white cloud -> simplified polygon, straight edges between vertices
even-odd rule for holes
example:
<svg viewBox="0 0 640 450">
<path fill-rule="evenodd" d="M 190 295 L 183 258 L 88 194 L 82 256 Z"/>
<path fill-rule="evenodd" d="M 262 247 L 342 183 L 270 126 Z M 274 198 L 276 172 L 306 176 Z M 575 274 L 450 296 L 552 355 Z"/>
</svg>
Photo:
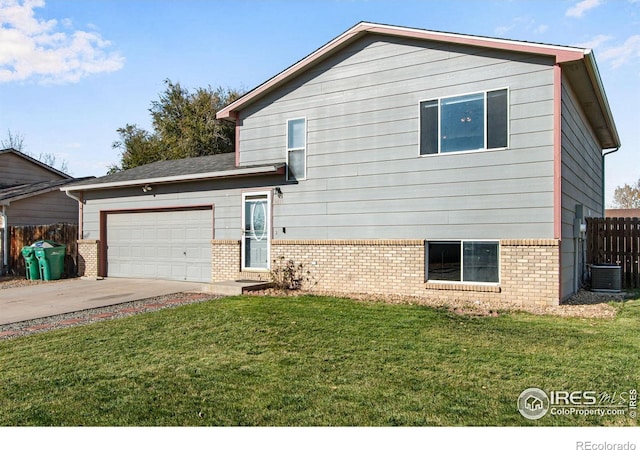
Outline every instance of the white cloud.
<svg viewBox="0 0 640 450">
<path fill-rule="evenodd" d="M 597 50 L 597 57 L 598 61 L 608 62 L 611 68 L 616 69 L 624 65 L 631 65 L 640 63 L 640 34 L 630 36 L 621 44 L 606 45 L 614 38 L 609 35 L 597 35 L 588 41 L 575 44 L 578 47 L 587 48 Z"/>
<path fill-rule="evenodd" d="M 565 15 L 569 17 L 574 17 L 578 18 L 583 16 L 585 12 L 598 6 L 601 4 L 601 0 L 584 0 L 579 2 L 570 8 L 566 11 Z"/>
<path fill-rule="evenodd" d="M 538 35 L 543 34 L 549 29 L 548 25 L 543 24 L 539 24 L 532 18 L 524 16 L 513 18 L 510 24 L 497 27 L 493 30 L 496 36 L 504 36 L 513 31 L 513 30 L 522 31 Z"/>
<path fill-rule="evenodd" d="M 626 39 L 624 43 L 620 45 L 604 49 L 598 56 L 602 61 L 609 61 L 614 69 L 622 66 L 626 64 L 631 64 L 640 62 L 640 35 L 633 35 Z"/>
<path fill-rule="evenodd" d="M 124 58 L 119 54 L 108 50 L 112 44 L 95 31 L 73 30 L 73 22 L 65 17 L 59 22 L 55 20 L 46 20 L 35 17 L 34 9 L 44 7 L 44 0 L 0 0 L 0 78 L 0 82 L 35 80 L 42 83 L 73 83 L 90 74 L 117 71 L 124 66 Z"/>
<path fill-rule="evenodd" d="M 600 47 L 606 42 L 612 39 L 612 36 L 606 35 L 597 35 L 591 39 L 591 40 L 575 44 L 576 47 L 595 49 Z"/>
</svg>

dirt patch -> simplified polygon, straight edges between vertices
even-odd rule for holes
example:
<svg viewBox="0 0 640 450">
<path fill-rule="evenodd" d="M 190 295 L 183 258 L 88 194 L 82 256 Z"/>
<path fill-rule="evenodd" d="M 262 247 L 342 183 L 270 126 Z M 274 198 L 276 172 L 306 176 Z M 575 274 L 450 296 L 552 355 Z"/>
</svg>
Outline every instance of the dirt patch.
<svg viewBox="0 0 640 450">
<path fill-rule="evenodd" d="M 603 293 L 584 290 L 581 290 L 563 302 L 563 305 L 593 305 L 603 303 L 618 302 L 622 302 L 630 298 L 628 294 L 624 293 Z"/>
<path fill-rule="evenodd" d="M 447 309 L 451 312 L 458 315 L 481 317 L 495 317 L 506 312 L 522 311 L 538 315 L 551 315 L 565 317 L 594 318 L 614 318 L 618 309 L 609 303 L 614 302 L 620 302 L 630 299 L 624 294 L 608 294 L 585 291 L 580 291 L 560 305 L 554 306 L 518 305 L 506 302 L 484 302 L 473 300 L 455 300 L 447 301 L 418 297 L 370 294 L 340 294 L 328 292 L 304 291 L 284 291 L 271 288 L 252 292 L 251 295 L 279 296 L 320 295 L 344 297 L 362 301 L 373 301 L 397 304 L 415 304 Z"/>
</svg>

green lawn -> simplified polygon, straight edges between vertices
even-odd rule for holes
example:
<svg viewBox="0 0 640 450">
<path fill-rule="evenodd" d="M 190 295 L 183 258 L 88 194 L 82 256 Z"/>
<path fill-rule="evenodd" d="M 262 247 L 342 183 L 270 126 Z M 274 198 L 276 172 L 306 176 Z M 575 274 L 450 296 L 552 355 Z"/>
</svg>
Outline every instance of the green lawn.
<svg viewBox="0 0 640 450">
<path fill-rule="evenodd" d="M 628 417 L 604 417 L 548 416 L 534 422 L 523 418 L 516 409 L 519 392 L 532 386 L 548 390 L 589 390 L 612 393 L 640 388 L 640 299 L 623 304 L 616 319 L 571 319 L 514 313 L 493 317 L 468 317 L 420 306 L 358 302 L 345 299 L 308 296 L 281 298 L 261 297 L 233 297 L 0 342 L 0 425 L 76 426 L 127 425 L 189 426 L 208 425 L 294 426 L 391 425 L 432 426 L 469 425 L 637 425 L 637 421 Z"/>
</svg>

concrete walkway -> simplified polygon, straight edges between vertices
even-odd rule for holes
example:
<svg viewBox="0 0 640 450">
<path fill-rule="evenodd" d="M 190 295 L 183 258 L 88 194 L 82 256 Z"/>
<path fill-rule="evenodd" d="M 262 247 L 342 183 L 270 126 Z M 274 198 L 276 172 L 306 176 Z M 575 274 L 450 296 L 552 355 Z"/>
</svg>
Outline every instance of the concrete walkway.
<svg viewBox="0 0 640 450">
<path fill-rule="evenodd" d="M 67 313 L 107 306 L 181 292 L 206 292 L 210 284 L 160 280 L 112 278 L 106 278 L 102 280 L 92 280 L 72 279 L 21 287 L 0 290 L 0 325 L 2 325 Z"/>
</svg>

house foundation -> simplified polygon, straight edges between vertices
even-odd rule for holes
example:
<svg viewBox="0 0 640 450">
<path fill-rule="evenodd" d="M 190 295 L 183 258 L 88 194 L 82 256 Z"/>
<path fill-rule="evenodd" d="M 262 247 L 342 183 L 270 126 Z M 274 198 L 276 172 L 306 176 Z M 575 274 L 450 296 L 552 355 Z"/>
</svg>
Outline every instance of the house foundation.
<svg viewBox="0 0 640 450">
<path fill-rule="evenodd" d="M 301 289 L 306 291 L 331 292 L 338 294 L 354 294 L 359 293 L 408 296 L 442 300 L 505 302 L 520 305 L 558 305 L 560 296 L 559 261 L 560 240 L 523 239 L 500 241 L 500 282 L 495 284 L 477 284 L 425 281 L 425 240 L 273 240 L 271 244 L 271 271 L 276 271 L 291 260 L 292 266 L 301 282 Z M 271 272 L 240 271 L 240 241 L 230 240 L 213 240 L 212 245 L 212 281 L 248 279 L 267 281 L 271 280 Z"/>
</svg>

